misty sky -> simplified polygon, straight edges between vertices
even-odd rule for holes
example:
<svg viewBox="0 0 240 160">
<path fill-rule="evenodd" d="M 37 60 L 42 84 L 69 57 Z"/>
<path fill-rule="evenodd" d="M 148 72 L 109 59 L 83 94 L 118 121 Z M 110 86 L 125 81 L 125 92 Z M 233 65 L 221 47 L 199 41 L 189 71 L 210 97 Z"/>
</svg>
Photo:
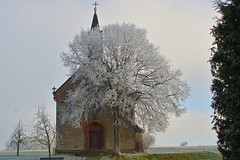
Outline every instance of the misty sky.
<svg viewBox="0 0 240 160">
<path fill-rule="evenodd" d="M 68 42 L 72 40 L 74 35 L 80 32 L 81 28 L 85 29 L 89 29 L 91 25 L 94 10 L 93 1 L 83 0 L 0 0 L 0 84 L 0 150 L 4 149 L 5 143 L 10 137 L 10 135 L 19 120 L 23 122 L 29 132 L 31 128 L 33 116 L 37 110 L 37 105 L 46 105 L 49 113 L 55 118 L 55 103 L 52 96 L 52 87 L 60 87 L 68 77 L 68 70 L 63 66 L 59 54 L 64 51 L 68 51 Z M 97 12 L 100 26 L 103 26 L 114 23 L 133 23 L 142 28 L 147 30 L 149 40 L 160 48 L 161 53 L 169 60 L 173 68 L 179 68 L 183 71 L 183 75 L 182 79 L 186 80 L 191 88 L 191 96 L 183 103 L 183 107 L 187 107 L 187 113 L 178 118 L 173 117 L 170 121 L 170 126 L 166 132 L 156 134 L 156 146 L 166 146 L 179 145 L 182 141 L 187 141 L 189 145 L 209 145 L 216 144 L 217 139 L 215 132 L 211 130 L 211 118 L 212 110 L 210 106 L 211 102 L 211 96 L 210 87 L 211 83 L 210 66 L 208 62 L 210 55 L 210 48 L 213 40 L 210 34 L 210 29 L 215 21 L 213 18 L 216 14 L 213 9 L 211 0 L 183 0 L 179 1 L 153 0 L 98 0 L 99 5 Z"/>
</svg>

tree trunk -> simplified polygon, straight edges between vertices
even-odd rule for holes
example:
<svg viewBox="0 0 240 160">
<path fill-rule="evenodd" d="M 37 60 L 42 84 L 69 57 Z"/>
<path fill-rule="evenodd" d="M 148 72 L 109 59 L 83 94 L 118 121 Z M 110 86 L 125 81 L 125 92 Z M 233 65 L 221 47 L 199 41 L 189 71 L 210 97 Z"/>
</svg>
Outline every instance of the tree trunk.
<svg viewBox="0 0 240 160">
<path fill-rule="evenodd" d="M 121 154 L 119 146 L 120 134 L 119 118 L 119 108 L 117 105 L 114 110 L 114 152 L 116 156 L 122 155 Z"/>
<path fill-rule="evenodd" d="M 48 149 L 49 155 L 49 159 L 51 159 L 51 146 L 52 145 L 48 144 Z"/>
<path fill-rule="evenodd" d="M 17 147 L 17 156 L 19 156 L 19 152 L 20 144 L 18 142 Z"/>
</svg>

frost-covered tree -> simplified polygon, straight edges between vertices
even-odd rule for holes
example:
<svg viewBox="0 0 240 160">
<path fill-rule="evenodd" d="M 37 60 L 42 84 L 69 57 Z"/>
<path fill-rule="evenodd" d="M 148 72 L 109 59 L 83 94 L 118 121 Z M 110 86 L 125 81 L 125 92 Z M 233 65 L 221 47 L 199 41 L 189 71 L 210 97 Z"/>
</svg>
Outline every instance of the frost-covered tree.
<svg viewBox="0 0 240 160">
<path fill-rule="evenodd" d="M 149 147 L 153 145 L 154 145 L 155 141 L 156 140 L 154 136 L 148 132 L 145 132 L 143 135 L 143 139 L 142 137 L 143 143 L 143 150 L 146 152 Z"/>
<path fill-rule="evenodd" d="M 26 132 L 20 120 L 18 124 L 19 125 L 17 125 L 12 134 L 10 140 L 10 146 L 12 147 L 16 147 L 17 151 L 17 156 L 19 156 L 20 145 L 26 144 L 25 143 L 27 139 L 26 140 L 27 136 L 26 138 Z"/>
<path fill-rule="evenodd" d="M 69 47 L 70 51 L 62 53 L 61 56 L 65 66 L 69 67 L 73 78 L 73 83 L 77 84 L 74 89 L 68 95 L 68 102 L 75 103 L 70 113 L 67 108 L 62 113 L 62 123 L 68 123 L 75 127 L 80 127 L 82 122 L 87 119 L 91 104 L 100 104 L 102 110 L 106 110 L 111 111 L 114 116 L 113 124 L 114 128 L 114 151 L 119 153 L 119 135 L 120 123 L 123 119 L 137 124 L 150 131 L 164 131 L 168 125 L 168 120 L 172 115 L 179 116 L 186 111 L 181 106 L 181 101 L 185 100 L 189 94 L 189 88 L 186 82 L 180 79 L 182 73 L 179 69 L 175 70 L 171 69 L 169 62 L 159 53 L 159 49 L 149 42 L 146 37 L 146 30 L 139 28 L 132 24 L 112 24 L 103 27 L 101 31 L 97 29 L 93 31 L 88 31 L 82 30 L 79 34 L 75 35 L 73 41 L 69 43 Z"/>
<path fill-rule="evenodd" d="M 35 115 L 34 122 L 34 127 L 33 125 L 34 131 L 33 135 L 32 137 L 38 142 L 43 145 L 47 146 L 49 154 L 49 158 L 51 158 L 51 147 L 55 139 L 56 134 L 54 124 L 53 126 L 51 118 L 46 111 L 46 107 L 44 106 L 39 106 L 38 109 L 37 113 Z"/>
</svg>

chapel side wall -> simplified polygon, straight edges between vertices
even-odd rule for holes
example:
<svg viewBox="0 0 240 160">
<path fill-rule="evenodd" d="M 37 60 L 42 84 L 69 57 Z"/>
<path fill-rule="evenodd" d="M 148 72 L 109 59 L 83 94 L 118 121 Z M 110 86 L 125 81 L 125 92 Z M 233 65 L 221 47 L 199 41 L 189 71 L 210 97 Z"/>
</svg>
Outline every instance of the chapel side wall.
<svg viewBox="0 0 240 160">
<path fill-rule="evenodd" d="M 67 93 L 66 91 L 71 89 L 73 85 L 72 86 L 71 80 L 69 80 L 58 90 L 57 94 L 56 105 L 56 121 L 57 137 L 56 148 L 56 152 L 62 153 L 66 153 L 77 152 L 84 150 L 84 139 L 85 141 L 84 134 L 82 128 L 75 128 L 67 124 L 61 124 L 60 119 L 60 110 L 62 106 L 65 106 L 70 105 L 64 102 L 67 97 Z"/>
<path fill-rule="evenodd" d="M 75 128 L 67 124 L 61 124 L 59 117 L 58 115 L 57 118 L 57 124 L 58 140 L 56 148 L 58 150 L 62 150 L 70 152 L 70 151 L 79 150 L 84 150 L 84 142 L 85 138 L 84 137 L 84 133 L 82 129 L 83 128 Z M 57 114 L 59 115 L 59 111 Z"/>
<path fill-rule="evenodd" d="M 104 113 L 99 114 L 98 119 L 102 119 L 105 123 L 107 125 L 103 126 L 105 127 L 104 130 L 105 128 L 104 134 L 105 138 L 104 139 L 105 147 L 104 145 L 105 150 L 113 150 L 114 142 L 114 135 L 112 121 L 113 123 L 113 117 L 111 113 L 106 112 Z"/>
<path fill-rule="evenodd" d="M 63 124 L 59 129 L 60 140 L 56 149 L 58 150 L 69 151 L 67 152 L 74 151 L 79 151 L 84 150 L 84 135 L 83 131 L 79 128 L 77 129 L 65 124 Z"/>
<path fill-rule="evenodd" d="M 123 152 L 128 152 L 135 151 L 135 127 L 129 123 L 130 124 L 124 125 L 123 124 L 120 128 L 120 150 Z M 102 117 L 100 114 L 99 117 L 100 117 L 104 120 L 107 125 L 106 131 L 105 134 L 105 149 L 108 150 L 113 150 L 114 146 L 114 133 L 113 120 L 114 118 L 112 114 L 107 112 L 102 115 Z"/>
<path fill-rule="evenodd" d="M 143 135 L 142 134 L 144 133 L 140 132 L 135 132 L 135 145 L 136 151 L 140 153 L 144 152 L 143 147 Z"/>
<path fill-rule="evenodd" d="M 123 125 L 120 130 L 120 148 L 122 152 L 136 151 L 135 150 L 135 128 L 131 125 Z"/>
<path fill-rule="evenodd" d="M 56 150 L 60 150 L 70 152 L 76 150 L 84 150 L 84 142 L 85 138 L 84 137 L 84 133 L 82 129 L 83 128 L 75 128 L 67 124 L 61 124 L 59 117 L 58 115 L 57 118 L 57 134 L 58 134 L 56 146 Z M 59 113 L 60 112 L 56 113 L 59 114 Z"/>
<path fill-rule="evenodd" d="M 82 127 L 77 129 L 72 127 L 67 124 L 61 124 L 60 119 L 60 109 L 62 106 L 66 106 L 70 104 L 65 103 L 65 99 L 67 98 L 67 91 L 73 88 L 74 86 L 71 82 L 71 80 L 68 80 L 57 92 L 57 96 L 56 123 L 56 128 L 59 136 L 56 145 L 56 152 L 58 149 L 59 153 L 68 153 L 86 150 L 87 149 L 85 145 L 85 133 Z M 107 150 L 113 150 L 114 146 L 114 137 L 113 120 L 114 118 L 111 112 L 105 110 L 105 111 L 97 113 L 98 114 L 91 114 L 90 119 L 96 119 L 104 122 L 105 123 L 104 134 L 104 149 Z M 135 150 L 135 135 L 134 126 L 129 123 L 129 126 L 122 126 L 120 132 L 120 148 L 122 152 L 126 152 Z"/>
</svg>

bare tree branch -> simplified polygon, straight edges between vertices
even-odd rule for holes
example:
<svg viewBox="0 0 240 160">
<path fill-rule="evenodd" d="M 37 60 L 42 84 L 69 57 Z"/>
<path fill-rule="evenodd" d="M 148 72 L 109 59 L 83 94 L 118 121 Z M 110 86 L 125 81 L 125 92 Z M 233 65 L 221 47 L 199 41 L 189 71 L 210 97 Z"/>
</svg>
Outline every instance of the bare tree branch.
<svg viewBox="0 0 240 160">
<path fill-rule="evenodd" d="M 52 124 L 52 122 L 50 116 L 46 111 L 46 107 L 44 106 L 39 106 L 38 109 L 37 113 L 35 114 L 34 125 L 34 135 L 33 133 L 35 140 L 36 140 L 41 144 L 48 146 L 49 158 L 51 158 L 51 147 L 55 139 L 56 133 L 55 128 Z"/>
</svg>

